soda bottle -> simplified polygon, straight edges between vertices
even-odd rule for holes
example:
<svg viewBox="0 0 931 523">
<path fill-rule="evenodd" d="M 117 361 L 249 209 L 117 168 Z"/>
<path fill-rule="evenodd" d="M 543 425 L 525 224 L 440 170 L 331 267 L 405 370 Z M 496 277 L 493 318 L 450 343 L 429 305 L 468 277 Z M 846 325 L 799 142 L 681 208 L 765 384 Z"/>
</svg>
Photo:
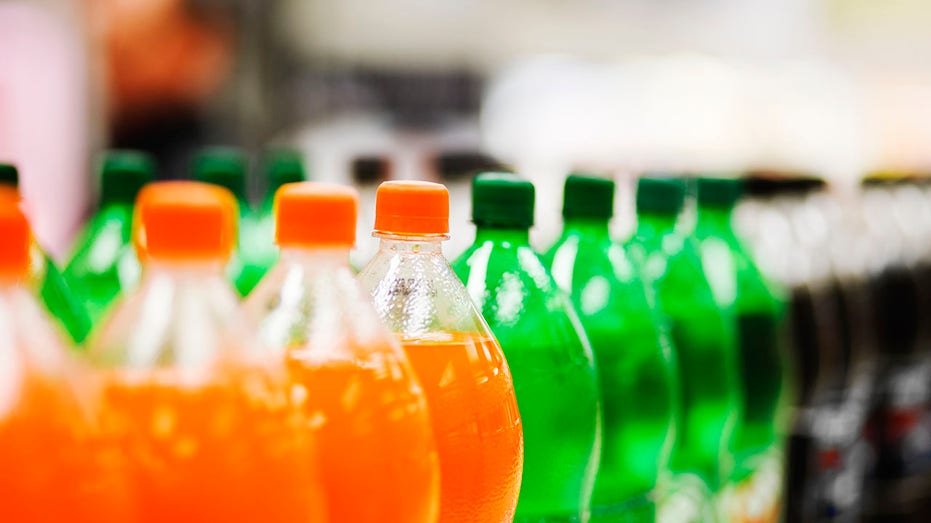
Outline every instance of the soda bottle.
<svg viewBox="0 0 931 523">
<path fill-rule="evenodd" d="M 515 522 L 585 521 L 589 519 L 592 492 L 600 454 L 601 422 L 598 381 L 591 348 L 569 299 L 558 287 L 539 256 L 529 246 L 529 230 L 534 220 L 534 186 L 513 174 L 483 173 L 474 178 L 472 188 L 472 217 L 477 229 L 475 241 L 453 264 L 453 268 L 480 309 L 503 350 L 513 377 L 524 433 L 524 453 L 523 476 Z"/>
<path fill-rule="evenodd" d="M 575 173 L 566 179 L 563 208 L 564 228 L 561 236 L 545 255 L 557 284 L 569 293 L 592 345 L 600 381 L 604 423 L 601 458 L 593 495 L 593 520 L 608 521 L 622 513 L 627 514 L 625 521 L 656 521 L 654 494 L 660 474 L 667 468 L 674 434 L 675 361 L 666 326 L 662 323 L 653 305 L 653 299 L 623 246 L 612 240 L 608 225 L 614 214 L 614 181 Z"/>
<path fill-rule="evenodd" d="M 212 147 L 204 150 L 195 157 L 193 164 L 194 180 L 212 184 L 228 189 L 235 196 L 239 212 L 237 247 L 227 267 L 227 274 L 240 296 L 247 296 L 274 262 L 273 255 L 269 256 L 270 244 L 263 249 L 263 242 L 257 239 L 263 232 L 258 219 L 248 200 L 247 178 L 248 160 L 244 153 L 237 148 L 227 147 Z"/>
<path fill-rule="evenodd" d="M 282 250 L 280 259 L 248 298 L 244 308 L 258 321 L 260 336 L 266 347 L 287 362 L 292 380 L 291 395 L 299 391 L 308 416 L 321 416 L 325 421 L 316 429 L 320 469 L 331 522 L 387 522 L 433 523 L 437 517 L 439 496 L 439 469 L 424 394 L 400 346 L 381 324 L 368 299 L 360 290 L 349 265 L 349 251 L 356 237 L 357 190 L 338 185 L 303 182 L 284 185 L 276 194 L 276 241 Z"/>
<path fill-rule="evenodd" d="M 51 316 L 75 344 L 83 342 L 91 328 L 91 322 L 87 310 L 75 294 L 50 256 L 33 240 L 31 244 L 30 281 L 40 298 L 42 303 Z M 19 189 L 19 178 L 18 169 L 13 165 L 0 163 L 0 186 L 12 189 L 15 195 Z"/>
<path fill-rule="evenodd" d="M 265 185 L 265 195 L 260 208 L 260 216 L 269 217 L 274 221 L 274 212 L 273 208 L 278 189 L 286 184 L 300 182 L 306 179 L 304 163 L 301 154 L 297 151 L 286 149 L 272 149 L 267 152 L 264 159 Z M 274 232 L 274 226 L 270 229 Z"/>
<path fill-rule="evenodd" d="M 371 294 L 377 312 L 400 341 L 426 394 L 440 465 L 440 523 L 497 523 L 512 520 L 520 488 L 523 453 L 522 427 L 510 371 L 500 347 L 441 251 L 448 232 L 449 194 L 441 184 L 415 181 L 389 181 L 381 184 L 376 195 L 375 235 L 380 241 L 379 251 L 358 276 L 363 288 Z"/>
<path fill-rule="evenodd" d="M 44 523 L 52 521 L 98 522 L 127 522 L 126 499 L 120 488 L 118 469 L 109 467 L 120 458 L 95 438 L 78 396 L 78 370 L 40 308 L 28 284 L 32 241 L 26 218 L 20 209 L 16 190 L 0 186 L 0 361 L 0 466 L 4 471 L 0 478 L 0 520 L 21 523 Z"/>
<path fill-rule="evenodd" d="M 311 422 L 293 406 L 283 365 L 259 352 L 250 323 L 239 311 L 235 293 L 224 277 L 223 267 L 235 241 L 235 200 L 227 190 L 195 182 L 163 182 L 150 184 L 140 192 L 137 204 L 145 255 L 143 273 L 138 289 L 121 300 L 91 341 L 89 355 L 100 391 L 98 422 L 105 434 L 119 445 L 128 463 L 129 488 L 137 513 L 135 520 L 141 523 L 175 521 L 321 521 L 325 516 L 313 461 Z"/>
<path fill-rule="evenodd" d="M 127 151 L 110 151 L 104 157 L 100 174 L 100 203 L 98 211 L 80 235 L 76 243 L 77 248 L 64 270 L 64 277 L 75 293 L 83 298 L 92 321 L 99 321 L 114 299 L 127 289 L 131 289 L 139 281 L 140 267 L 132 242 L 132 227 L 135 198 L 143 186 L 154 179 L 154 162 L 145 152 Z"/>
<path fill-rule="evenodd" d="M 743 401 L 742 417 L 734 432 L 733 448 L 735 467 L 732 479 L 737 490 L 733 501 L 734 519 L 738 521 L 750 520 L 747 496 L 755 494 L 754 483 L 764 479 L 754 477 L 757 472 L 767 471 L 780 463 L 783 443 L 777 423 L 786 376 L 783 346 L 783 320 L 785 316 L 785 302 L 780 292 L 765 279 L 731 225 L 733 210 L 741 194 L 741 180 L 703 177 L 697 180 L 698 198 L 698 212 L 695 236 L 699 243 L 703 268 L 719 308 L 729 312 L 736 319 L 738 375 L 738 385 Z M 764 521 L 778 521 L 779 501 L 777 496 L 765 496 L 773 504 L 761 510 L 759 499 L 754 504 L 753 511 L 765 513 Z M 777 476 L 769 482 L 777 488 L 780 483 Z"/>
<path fill-rule="evenodd" d="M 931 411 L 931 361 L 929 357 L 928 295 L 923 284 L 921 257 L 927 247 L 921 233 L 929 217 L 927 205 L 920 193 L 902 176 L 887 172 L 881 178 L 873 177 L 865 179 L 855 208 L 859 215 L 873 255 L 869 280 L 870 295 L 876 321 L 877 344 L 873 358 L 875 367 L 867 435 L 873 457 L 866 483 L 869 496 L 864 508 L 864 521 L 922 521 L 928 518 L 920 509 L 927 504 L 931 482 Z"/>
<path fill-rule="evenodd" d="M 671 461 L 672 471 L 699 475 L 716 494 L 728 476 L 731 437 L 739 416 L 739 400 L 736 378 L 736 366 L 733 322 L 718 308 L 702 268 L 694 242 L 677 231 L 676 222 L 684 201 L 684 187 L 681 180 L 657 178 L 640 178 L 637 192 L 637 227 L 627 246 L 637 267 L 641 270 L 645 280 L 655 289 L 659 310 L 668 318 L 671 336 L 677 357 L 679 390 L 676 435 Z"/>
<path fill-rule="evenodd" d="M 255 218 L 255 226 L 250 231 L 249 238 L 243 238 L 243 245 L 249 245 L 257 265 L 263 267 L 273 267 L 278 259 L 278 250 L 274 243 L 275 231 L 274 201 L 278 189 L 285 184 L 300 182 L 305 178 L 302 158 L 298 152 L 284 149 L 273 149 L 268 151 L 263 159 L 263 169 L 265 176 L 265 194 Z"/>
</svg>

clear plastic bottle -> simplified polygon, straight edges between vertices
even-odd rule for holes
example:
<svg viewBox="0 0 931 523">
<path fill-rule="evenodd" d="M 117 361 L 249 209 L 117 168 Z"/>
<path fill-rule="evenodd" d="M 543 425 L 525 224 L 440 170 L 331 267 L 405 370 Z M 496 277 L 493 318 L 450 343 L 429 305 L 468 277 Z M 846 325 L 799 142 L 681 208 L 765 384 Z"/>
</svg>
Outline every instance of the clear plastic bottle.
<svg viewBox="0 0 931 523">
<path fill-rule="evenodd" d="M 82 343 L 91 329 L 91 319 L 85 306 L 75 293 L 53 260 L 37 241 L 32 240 L 31 252 L 30 285 L 36 290 L 41 302 L 51 317 L 68 335 L 74 343 Z M 17 167 L 11 164 L 0 163 L 0 185 L 12 189 L 15 195 L 19 193 L 19 175 Z"/>
<path fill-rule="evenodd" d="M 424 395 L 400 346 L 382 325 L 366 296 L 360 290 L 349 265 L 349 251 L 355 240 L 358 197 L 356 190 L 345 186 L 306 182 L 283 185 L 275 198 L 276 242 L 281 249 L 280 259 L 245 302 L 245 310 L 258 321 L 260 337 L 268 349 L 287 362 L 293 383 L 291 395 L 300 390 L 308 414 L 324 419 L 317 430 L 319 463 L 330 516 L 332 522 L 434 523 L 437 517 L 439 496 L 439 468 Z"/>
<path fill-rule="evenodd" d="M 372 296 L 376 311 L 399 339 L 425 391 L 438 450 L 441 473 L 440 522 L 498 523 L 512 520 L 520 488 L 523 457 L 523 434 L 511 374 L 500 347 L 443 255 L 442 244 L 448 234 L 449 196 L 445 187 L 434 183 L 410 181 L 384 182 L 377 190 L 375 236 L 381 241 L 378 253 L 359 274 L 359 282 Z"/>
<path fill-rule="evenodd" d="M 0 191 L 0 467 L 4 471 L 0 478 L 0 521 L 24 523 L 41 523 L 53 521 L 94 522 L 119 522 L 128 520 L 126 498 L 121 488 L 117 454 L 91 432 L 91 425 L 78 395 L 78 370 L 39 305 L 28 284 L 32 240 L 26 219 L 19 207 L 16 190 L 4 187 Z"/>
<path fill-rule="evenodd" d="M 311 422 L 291 406 L 284 366 L 259 352 L 250 323 L 240 311 L 234 290 L 225 279 L 223 269 L 235 240 L 236 203 L 228 190 L 196 182 L 161 182 L 143 188 L 137 203 L 144 245 L 143 276 L 138 289 L 120 302 L 90 342 L 89 357 L 96 367 L 94 375 L 100 391 L 99 425 L 119 446 L 129 465 L 128 476 L 137 522 L 194 521 L 322 521 L 324 509 L 314 468 L 306 465 L 313 460 Z"/>
<path fill-rule="evenodd" d="M 540 256 L 534 252 L 529 243 L 529 230 L 534 221 L 535 189 L 530 182 L 510 173 L 481 173 L 472 180 L 472 216 L 477 229 L 475 243 L 453 262 L 453 268 L 482 312 L 503 349 L 512 372 L 524 430 L 524 472 L 515 522 L 549 522 L 588 521 L 602 442 L 602 406 L 595 362 L 591 347 L 570 299 L 557 285 Z"/>
</svg>

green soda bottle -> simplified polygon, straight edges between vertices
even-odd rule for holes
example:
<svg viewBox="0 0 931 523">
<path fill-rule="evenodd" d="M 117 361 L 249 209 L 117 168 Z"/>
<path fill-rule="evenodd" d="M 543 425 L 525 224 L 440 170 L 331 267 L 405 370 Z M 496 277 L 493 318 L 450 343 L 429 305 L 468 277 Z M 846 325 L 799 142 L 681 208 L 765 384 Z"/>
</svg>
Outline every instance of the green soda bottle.
<svg viewBox="0 0 931 523">
<path fill-rule="evenodd" d="M 743 401 L 742 417 L 734 432 L 733 447 L 735 467 L 732 479 L 739 490 L 749 495 L 759 489 L 741 487 L 759 470 L 781 460 L 779 453 L 782 446 L 777 425 L 785 378 L 785 363 L 782 347 L 782 323 L 785 316 L 786 303 L 781 293 L 767 282 L 731 226 L 731 214 L 742 192 L 742 183 L 737 179 L 699 178 L 698 183 L 698 217 L 694 235 L 699 243 L 703 267 L 718 306 L 729 311 L 736 320 L 737 338 L 738 385 Z M 735 509 L 749 505 L 746 501 L 735 500 Z M 767 513 L 779 513 L 777 506 L 765 508 Z M 771 501 L 779 501 L 776 496 L 767 496 Z M 772 481 L 777 487 L 780 481 Z"/>
<path fill-rule="evenodd" d="M 82 343 L 90 331 L 91 327 L 91 322 L 86 309 L 74 294 L 51 257 L 33 240 L 31 248 L 31 256 L 30 281 L 46 309 L 73 341 L 78 344 Z M 11 164 L 0 164 L 0 185 L 19 190 L 19 175 L 17 167 Z"/>
<path fill-rule="evenodd" d="M 529 228 L 533 224 L 534 186 L 512 174 L 486 173 L 475 178 L 473 185 L 473 220 L 477 227 L 476 242 L 452 264 L 500 343 L 511 371 L 524 429 L 524 469 L 515 522 L 554 522 L 587 521 L 600 450 L 601 420 L 598 382 L 591 348 L 568 298 L 558 287 L 541 259 L 529 245 Z"/>
<path fill-rule="evenodd" d="M 247 189 L 248 159 L 242 151 L 233 147 L 212 147 L 203 150 L 194 158 L 193 171 L 195 180 L 220 186 L 230 190 L 236 198 L 239 210 L 238 237 L 237 247 L 231 257 L 227 267 L 227 274 L 240 296 L 247 296 L 274 262 L 273 258 L 269 259 L 266 249 L 263 253 L 262 242 L 256 239 L 262 234 L 257 214 L 249 203 Z"/>
<path fill-rule="evenodd" d="M 735 332 L 732 319 L 718 307 L 702 268 L 695 241 L 677 232 L 677 217 L 684 204 L 685 188 L 681 180 L 642 177 L 639 181 L 636 199 L 637 211 L 637 227 L 627 247 L 646 282 L 655 288 L 658 308 L 668 320 L 678 366 L 679 397 L 677 407 L 676 438 L 671 459 L 671 468 L 674 472 L 695 474 L 702 479 L 716 495 L 725 484 L 731 467 L 730 445 L 733 432 L 739 417 L 740 402 L 736 380 Z"/>
<path fill-rule="evenodd" d="M 265 154 L 262 161 L 264 174 L 265 194 L 258 211 L 256 219 L 256 227 L 251 231 L 251 237 L 243 239 L 245 245 L 250 245 L 256 250 L 254 258 L 259 266 L 268 267 L 274 266 L 278 260 L 278 249 L 274 242 L 275 229 L 274 203 L 276 191 L 285 184 L 305 181 L 305 171 L 302 155 L 297 151 L 286 149 L 270 149 Z"/>
<path fill-rule="evenodd" d="M 84 299 L 91 321 L 97 323 L 115 300 L 122 292 L 135 286 L 139 278 L 141 270 L 133 243 L 133 219 L 135 198 L 141 188 L 154 179 L 155 168 L 153 160 L 145 153 L 134 151 L 110 151 L 104 156 L 100 171 L 100 198 L 99 209 L 78 237 L 75 250 L 64 270 L 64 277 L 76 294 Z"/>
<path fill-rule="evenodd" d="M 299 151 L 288 149 L 270 149 L 265 155 L 263 162 L 265 177 L 265 194 L 259 211 L 262 218 L 270 215 L 274 221 L 273 211 L 275 195 L 277 191 L 282 185 L 304 181 L 306 177 L 303 157 Z"/>
<path fill-rule="evenodd" d="M 563 206 L 564 228 L 561 236 L 545 256 L 557 284 L 570 295 L 593 348 L 601 385 L 604 426 L 601 459 L 593 497 L 593 521 L 655 521 L 655 491 L 660 475 L 668 464 L 674 434 L 675 362 L 670 342 L 640 275 L 622 246 L 610 238 L 609 223 L 613 216 L 615 184 L 611 180 L 572 174 L 566 181 Z"/>
</svg>

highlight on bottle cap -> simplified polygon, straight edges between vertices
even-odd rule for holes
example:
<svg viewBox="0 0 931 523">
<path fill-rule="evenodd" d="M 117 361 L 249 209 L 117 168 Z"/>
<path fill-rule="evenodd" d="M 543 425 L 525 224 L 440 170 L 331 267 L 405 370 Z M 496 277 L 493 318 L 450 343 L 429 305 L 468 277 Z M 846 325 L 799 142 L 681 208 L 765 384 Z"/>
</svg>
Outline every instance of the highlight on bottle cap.
<svg viewBox="0 0 931 523">
<path fill-rule="evenodd" d="M 449 193 L 444 185 L 430 182 L 418 181 L 388 181 L 382 183 L 378 188 L 376 196 L 376 215 L 374 228 L 376 232 L 404 235 L 446 235 L 449 231 Z"/>
<path fill-rule="evenodd" d="M 0 186 L 0 275 L 7 277 L 21 277 L 27 275 L 30 267 L 30 255 L 31 233 L 27 219 L 21 208 L 18 192 L 14 188 L 7 186 Z"/>
<path fill-rule="evenodd" d="M 354 188 L 342 185 L 312 182 L 298 182 L 283 185 L 275 194 L 276 243 L 281 246 L 351 246 L 355 243 L 358 202 L 358 193 Z"/>
<path fill-rule="evenodd" d="M 224 188 L 206 183 L 186 181 L 154 182 L 143 188 L 137 200 L 137 217 L 139 221 L 137 247 L 140 257 L 187 260 L 194 259 L 226 259 L 230 254 L 236 242 L 237 205 L 232 193 Z"/>
</svg>

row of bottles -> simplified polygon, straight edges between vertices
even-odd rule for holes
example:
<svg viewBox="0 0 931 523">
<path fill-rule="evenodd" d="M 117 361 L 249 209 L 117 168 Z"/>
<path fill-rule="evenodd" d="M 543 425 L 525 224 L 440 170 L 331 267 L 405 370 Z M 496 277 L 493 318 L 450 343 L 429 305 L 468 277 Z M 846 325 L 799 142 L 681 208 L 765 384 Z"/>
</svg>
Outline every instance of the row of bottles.
<svg viewBox="0 0 931 523">
<path fill-rule="evenodd" d="M 152 163 L 138 154 L 114 155 L 104 165 L 102 207 L 65 274 L 74 293 L 86 293 L 94 328 L 77 362 L 62 373 L 73 383 L 60 396 L 79 402 L 86 442 L 60 446 L 68 454 L 89 443 L 101 452 L 85 474 L 108 484 L 115 521 L 160 521 L 183 516 L 193 520 L 481 522 L 520 521 L 775 521 L 778 517 L 782 443 L 778 423 L 785 372 L 779 333 L 784 307 L 732 230 L 729 217 L 740 195 L 739 181 L 699 178 L 697 216 L 689 217 L 687 181 L 646 176 L 637 189 L 638 225 L 632 237 L 623 244 L 610 236 L 615 188 L 610 180 L 577 174 L 566 179 L 563 235 L 544 255 L 530 247 L 535 195 L 532 184 L 510 173 L 485 173 L 474 178 L 472 197 L 475 244 L 450 264 L 441 249 L 449 231 L 449 194 L 443 185 L 424 182 L 385 182 L 377 191 L 374 233 L 381 243 L 377 255 L 355 276 L 348 256 L 355 239 L 358 199 L 353 188 L 300 182 L 293 157 L 282 163 L 274 205 L 264 205 L 264 215 L 245 210 L 244 159 L 234 151 L 215 151 L 194 161 L 194 182 L 152 182 Z M 53 349 L 62 360 L 69 358 L 56 346 L 29 343 L 9 354 Z M 0 513 L 28 514 L 12 500 Z M 2 202 L 12 215 L 20 210 L 12 196 Z M 260 235 L 278 250 L 256 247 Z M 9 287 L 24 291 L 15 277 Z"/>
<path fill-rule="evenodd" d="M 796 367 L 787 466 L 787 517 L 793 521 L 925 521 L 931 512 L 931 375 L 929 320 L 931 313 L 931 213 L 931 189 L 924 178 L 887 177 L 867 179 L 861 188 L 845 191 L 808 177 L 783 177 L 778 180 L 763 179 L 757 182 L 754 197 L 742 210 L 739 223 L 770 274 L 791 289 L 792 361 Z"/>
</svg>

